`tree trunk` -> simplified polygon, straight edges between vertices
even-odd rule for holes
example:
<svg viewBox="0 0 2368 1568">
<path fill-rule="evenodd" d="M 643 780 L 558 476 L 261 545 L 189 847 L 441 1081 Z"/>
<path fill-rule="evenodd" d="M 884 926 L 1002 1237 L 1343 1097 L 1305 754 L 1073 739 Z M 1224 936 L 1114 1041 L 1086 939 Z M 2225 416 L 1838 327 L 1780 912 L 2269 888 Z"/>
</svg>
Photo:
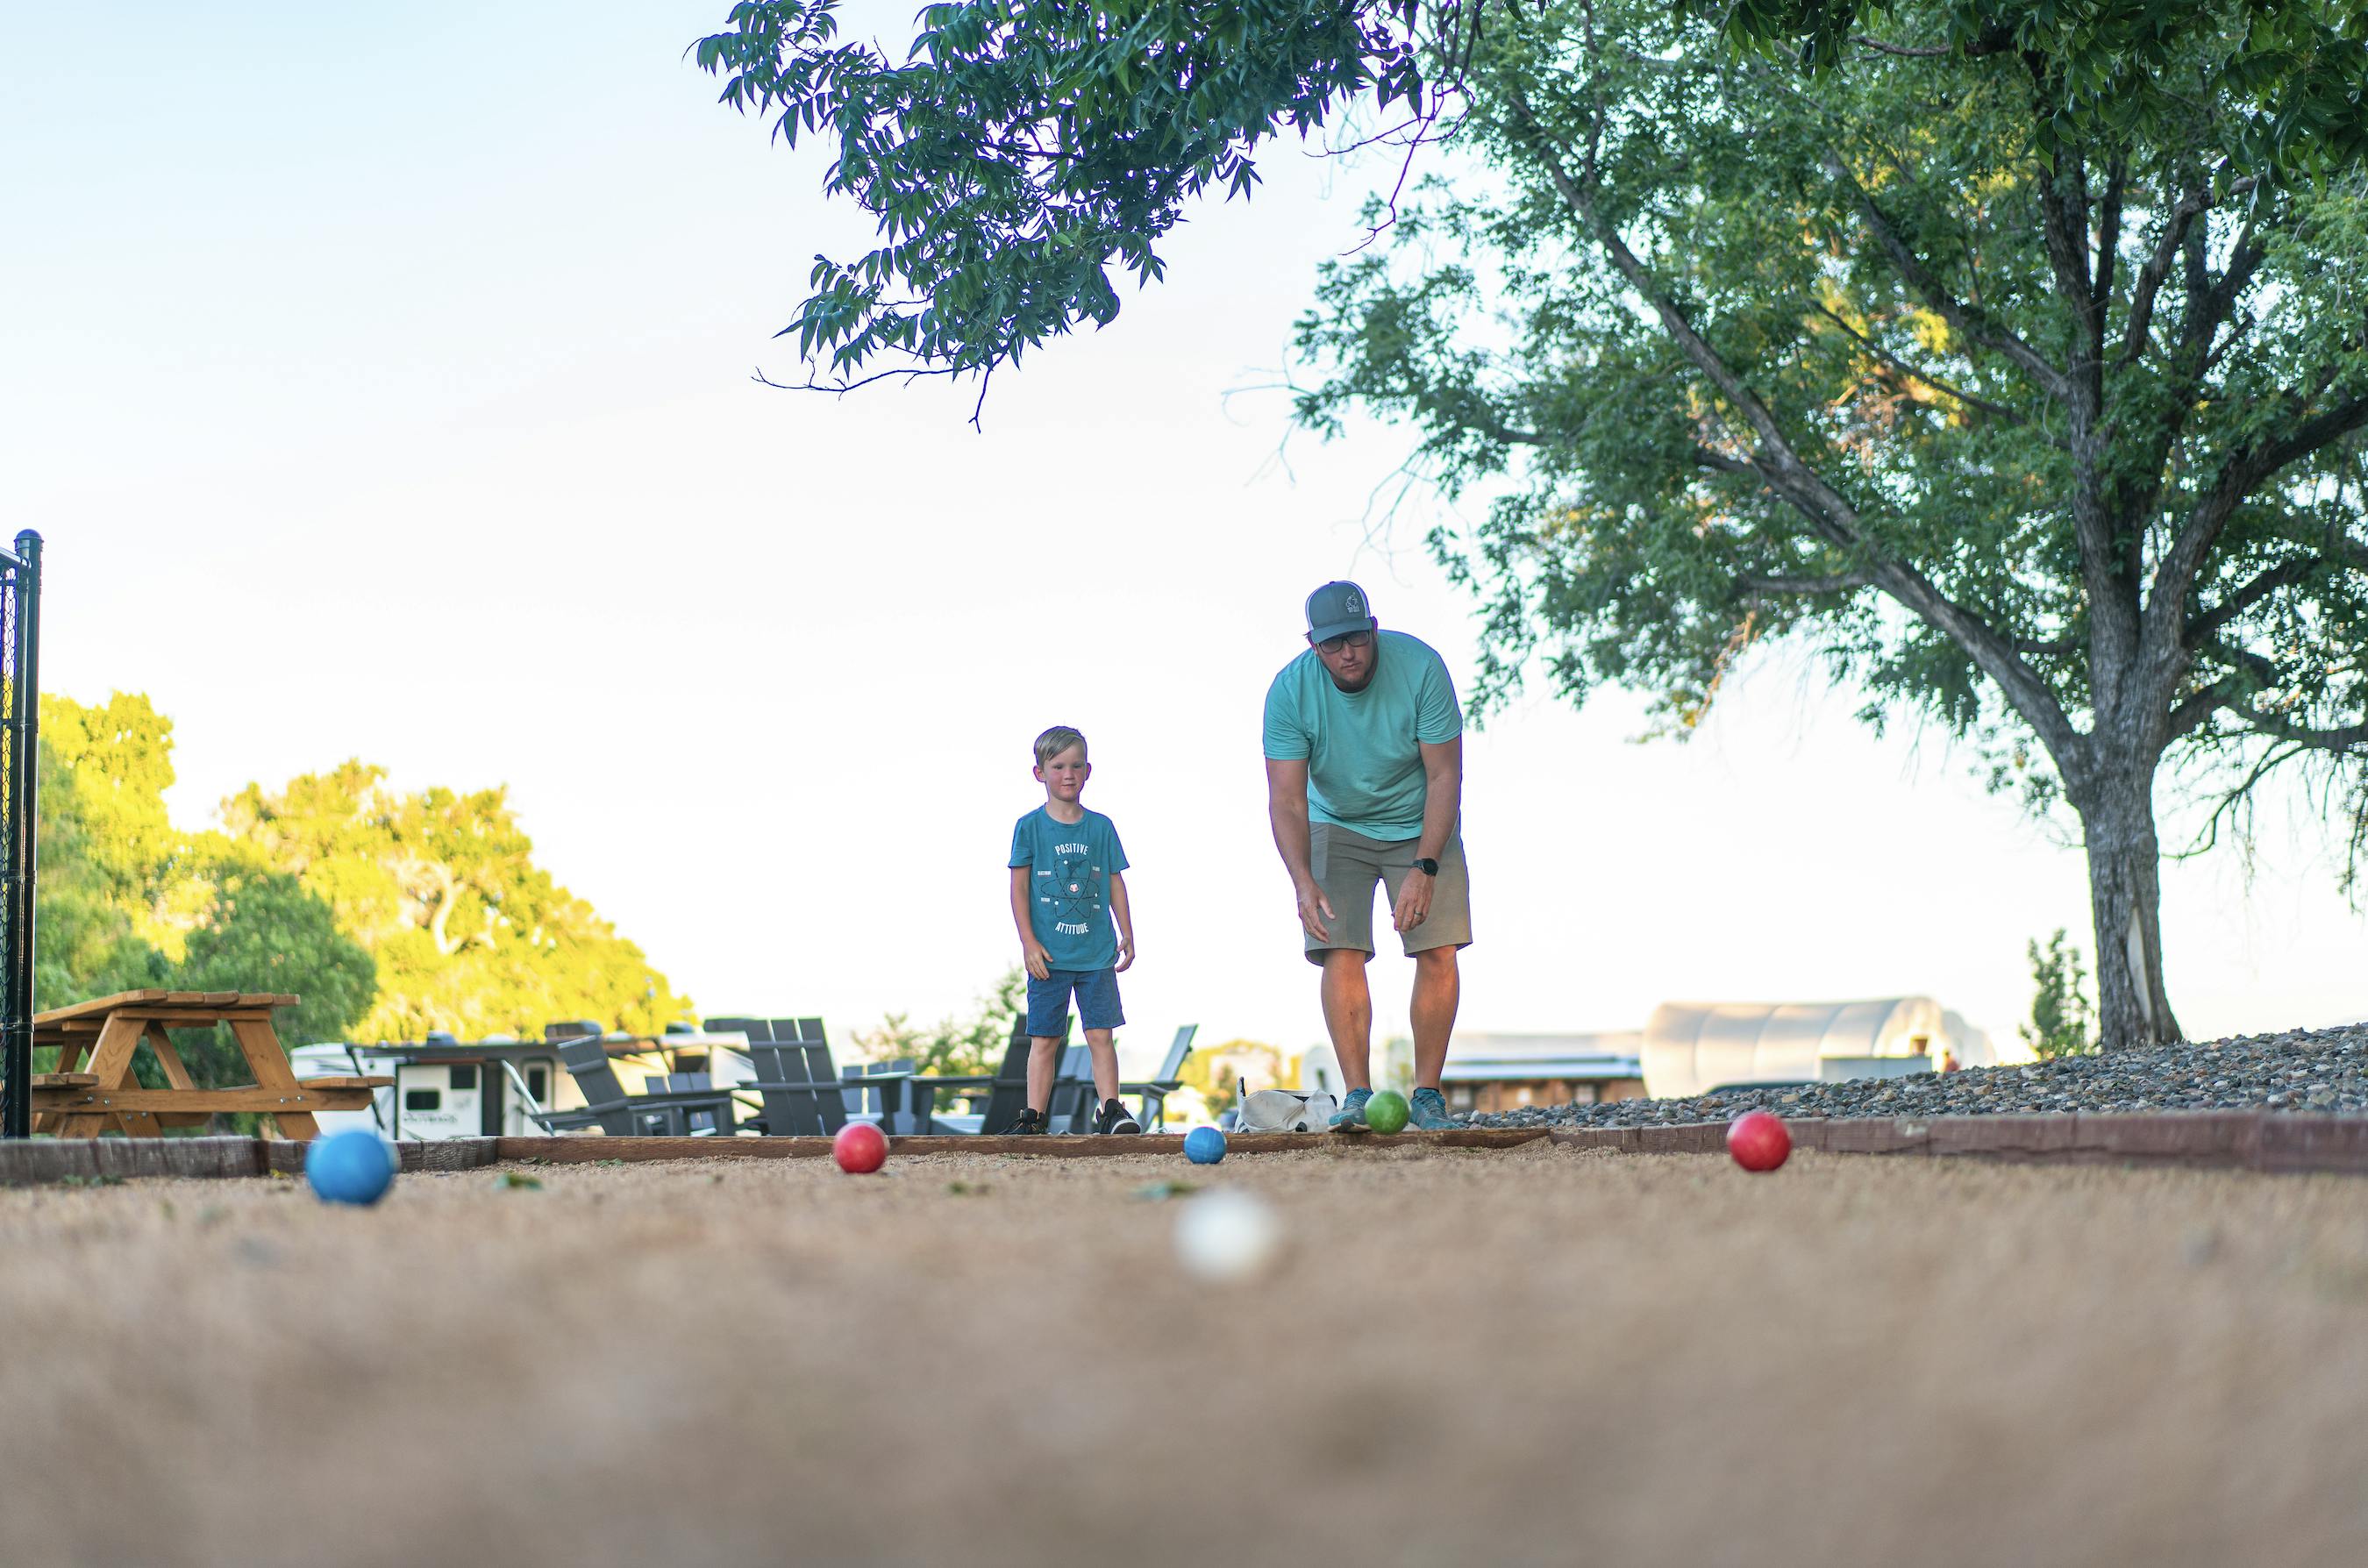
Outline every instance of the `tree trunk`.
<svg viewBox="0 0 2368 1568">
<path fill-rule="evenodd" d="M 2160 929 L 2159 851 L 2152 802 L 2153 768 L 2144 766 L 2101 775 L 2076 803 L 2083 823 L 2090 881 L 2101 1043 L 2108 1050 L 2175 1042 L 2184 1038 L 2169 1006 L 2163 978 Z"/>
</svg>

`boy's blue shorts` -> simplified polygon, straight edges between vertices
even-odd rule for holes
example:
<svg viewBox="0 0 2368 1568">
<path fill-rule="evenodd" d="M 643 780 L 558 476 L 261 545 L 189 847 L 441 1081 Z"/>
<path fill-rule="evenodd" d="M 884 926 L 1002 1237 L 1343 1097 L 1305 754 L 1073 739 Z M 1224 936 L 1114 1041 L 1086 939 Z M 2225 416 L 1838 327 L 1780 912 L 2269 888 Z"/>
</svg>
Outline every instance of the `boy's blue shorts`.
<svg viewBox="0 0 2368 1568">
<path fill-rule="evenodd" d="M 1115 1029 L 1125 1023 L 1114 969 L 1106 967 L 1094 971 L 1052 969 L 1047 979 L 1039 980 L 1030 975 L 1027 981 L 1027 1028 L 1033 1038 L 1063 1038 L 1070 996 L 1074 990 L 1081 1026 L 1087 1029 Z"/>
</svg>

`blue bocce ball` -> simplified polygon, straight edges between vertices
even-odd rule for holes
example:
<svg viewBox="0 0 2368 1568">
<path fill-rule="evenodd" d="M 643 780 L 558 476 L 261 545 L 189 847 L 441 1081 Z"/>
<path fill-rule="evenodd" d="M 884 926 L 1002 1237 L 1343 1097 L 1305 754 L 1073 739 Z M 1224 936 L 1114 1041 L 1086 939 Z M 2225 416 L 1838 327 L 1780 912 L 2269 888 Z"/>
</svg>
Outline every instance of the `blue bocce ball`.
<svg viewBox="0 0 2368 1568">
<path fill-rule="evenodd" d="M 314 1194 L 323 1201 L 367 1206 L 379 1200 L 392 1185 L 395 1170 L 387 1143 L 374 1132 L 364 1129 L 347 1129 L 315 1139 L 308 1146 L 305 1158 L 305 1176 Z"/>
<path fill-rule="evenodd" d="M 1184 1150 L 1190 1162 L 1199 1165 L 1212 1165 L 1221 1161 L 1226 1153 L 1226 1141 L 1224 1133 L 1212 1125 L 1191 1129 L 1184 1139 Z"/>
</svg>

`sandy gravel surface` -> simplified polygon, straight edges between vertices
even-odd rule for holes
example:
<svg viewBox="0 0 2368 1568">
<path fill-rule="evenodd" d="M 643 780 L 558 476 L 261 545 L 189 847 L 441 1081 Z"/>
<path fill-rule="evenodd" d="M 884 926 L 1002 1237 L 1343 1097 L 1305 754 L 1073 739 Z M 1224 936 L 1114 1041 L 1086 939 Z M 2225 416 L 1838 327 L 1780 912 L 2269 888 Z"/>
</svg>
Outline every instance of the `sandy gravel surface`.
<svg viewBox="0 0 2368 1568">
<path fill-rule="evenodd" d="M 506 1188 L 501 1173 L 407 1177 L 376 1211 L 325 1210 L 290 1182 L 154 1183 L 0 1192 L 0 1562 L 374 1563 L 1027 1562 L 2339 1563 L 2368 1559 L 2368 1181 L 1799 1155 L 1777 1176 L 1752 1179 L 1713 1156 L 1621 1156 L 1538 1144 L 1508 1153 L 1322 1152 L 1230 1160 L 1216 1176 L 1270 1199 L 1302 1250 L 1256 1284 L 1196 1288 L 1174 1267 L 1168 1236 L 1178 1208 L 1132 1196 L 1183 1162 L 927 1156 L 861 1180 L 812 1161 L 535 1169 L 541 1190 Z"/>
</svg>

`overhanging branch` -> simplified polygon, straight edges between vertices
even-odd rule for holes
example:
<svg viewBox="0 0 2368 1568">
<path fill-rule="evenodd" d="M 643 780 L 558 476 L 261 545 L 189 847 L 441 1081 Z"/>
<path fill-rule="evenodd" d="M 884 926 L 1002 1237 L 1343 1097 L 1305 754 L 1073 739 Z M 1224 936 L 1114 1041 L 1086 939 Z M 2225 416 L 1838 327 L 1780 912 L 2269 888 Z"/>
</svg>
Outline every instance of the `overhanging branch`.
<svg viewBox="0 0 2368 1568">
<path fill-rule="evenodd" d="M 1904 359 L 1861 333 L 1846 319 L 1820 302 L 1814 307 L 1817 312 L 1832 322 L 1866 350 L 1905 376 L 1922 382 L 1964 403 L 2021 427 L 2029 426 L 2029 419 L 2017 411 L 1966 392 Z M 2060 449 L 2067 445 L 2059 437 L 2050 437 L 2052 443 Z"/>
<path fill-rule="evenodd" d="M 2285 467 L 2368 423 L 2368 395 L 2355 395 L 2339 402 L 2293 427 L 2287 435 L 2255 448 L 2238 449 L 2224 464 L 2218 478 L 2197 503 L 2155 572 L 2146 609 L 2145 645 L 2163 667 L 2169 667 L 2171 652 L 2184 642 L 2185 599 L 2209 553 L 2238 506 L 2260 484 Z"/>
<path fill-rule="evenodd" d="M 1893 266 L 1960 336 L 1991 349 L 2022 369 L 2050 395 L 2066 400 L 2071 389 L 2065 375 L 2014 333 L 1991 320 L 1986 312 L 1960 300 L 1951 293 L 1901 239 L 1890 219 L 1837 154 L 1828 150 L 1824 160 L 1827 173 L 1849 189 L 1865 224 Z"/>
<path fill-rule="evenodd" d="M 1746 465 L 1805 519 L 1817 536 L 1863 560 L 1872 583 L 1959 646 L 2032 728 L 2065 773 L 2085 767 L 2085 744 L 2045 681 L 2018 654 L 2009 640 L 1975 612 L 1953 601 L 1919 571 L 1867 540 L 1855 506 L 1800 457 L 1771 411 L 1696 329 L 1596 206 L 1594 145 L 1589 142 L 1577 174 L 1566 163 L 1571 149 L 1543 127 L 1521 92 L 1509 93 L 1515 123 L 1507 131 L 1533 145 L 1557 195 L 1628 285 L 1652 309 L 1676 347 L 1746 420 L 1759 437 L 1759 449 Z M 1738 460 L 1698 447 L 1698 455 L 1726 472 Z"/>
<path fill-rule="evenodd" d="M 1872 585 L 1873 580 L 1871 574 L 1863 572 L 1852 572 L 1809 577 L 1786 577 L 1744 574 L 1736 578 L 1738 585 L 1755 594 L 1813 596 L 1851 591 Z"/>
</svg>

